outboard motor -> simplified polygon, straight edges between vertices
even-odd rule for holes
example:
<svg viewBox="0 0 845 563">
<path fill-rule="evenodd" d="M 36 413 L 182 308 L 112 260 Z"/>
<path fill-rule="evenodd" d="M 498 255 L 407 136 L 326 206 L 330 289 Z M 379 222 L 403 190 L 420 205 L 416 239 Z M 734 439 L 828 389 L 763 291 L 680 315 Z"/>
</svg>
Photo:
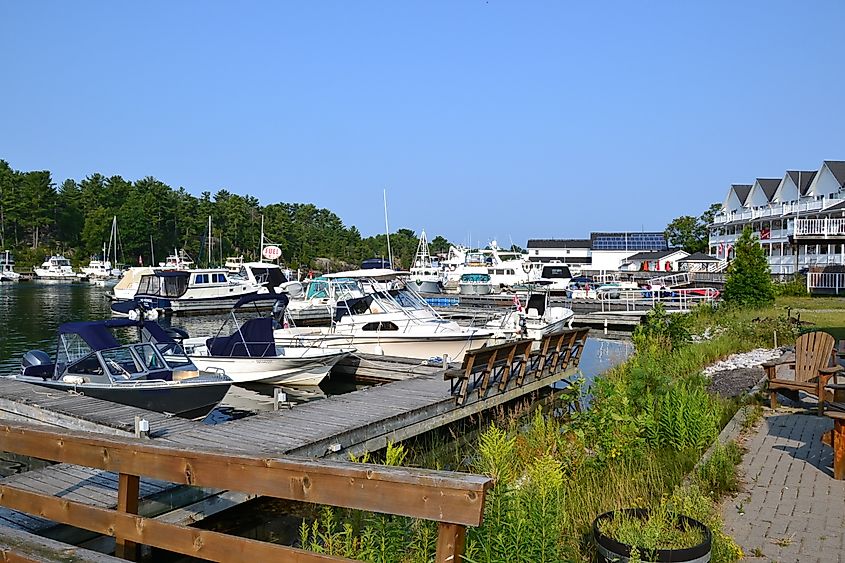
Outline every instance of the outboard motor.
<svg viewBox="0 0 845 563">
<path fill-rule="evenodd" d="M 288 295 L 280 294 L 275 302 L 274 302 L 272 310 L 272 316 L 275 322 L 281 326 L 283 323 L 286 309 L 289 302 Z"/>
<path fill-rule="evenodd" d="M 23 355 L 21 361 L 21 371 L 23 375 L 35 376 L 47 379 L 53 376 L 53 372 L 54 366 L 50 357 L 46 352 L 39 350 L 31 350 Z"/>
</svg>

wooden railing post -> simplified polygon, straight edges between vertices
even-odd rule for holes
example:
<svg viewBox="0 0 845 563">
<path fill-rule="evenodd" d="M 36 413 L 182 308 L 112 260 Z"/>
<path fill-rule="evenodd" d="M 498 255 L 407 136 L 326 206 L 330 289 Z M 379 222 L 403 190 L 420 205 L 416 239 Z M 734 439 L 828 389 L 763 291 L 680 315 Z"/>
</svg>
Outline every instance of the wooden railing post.
<svg viewBox="0 0 845 563">
<path fill-rule="evenodd" d="M 135 475 L 120 473 L 119 477 L 118 498 L 117 511 L 132 514 L 138 514 L 140 477 Z M 117 535 L 116 540 L 115 556 L 133 561 L 137 559 L 137 545 Z"/>
<path fill-rule="evenodd" d="M 463 556 L 465 548 L 466 531 L 466 527 L 463 525 L 440 522 L 438 524 L 438 535 L 436 555 L 435 559 L 436 563 L 461 563 L 463 560 Z"/>
</svg>

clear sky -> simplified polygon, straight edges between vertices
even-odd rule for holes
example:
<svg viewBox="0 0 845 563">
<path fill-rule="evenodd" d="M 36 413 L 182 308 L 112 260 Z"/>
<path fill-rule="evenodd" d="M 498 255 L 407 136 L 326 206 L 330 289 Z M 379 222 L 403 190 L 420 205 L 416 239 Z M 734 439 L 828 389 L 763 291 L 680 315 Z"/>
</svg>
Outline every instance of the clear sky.
<svg viewBox="0 0 845 563">
<path fill-rule="evenodd" d="M 367 235 L 383 231 L 382 190 L 387 187 L 391 225 L 442 234 L 454 241 L 524 243 L 529 238 L 587 236 L 590 230 L 661 230 L 676 215 L 701 213 L 711 202 L 723 200 L 730 183 L 751 183 L 755 177 L 780 177 L 787 168 L 815 169 L 823 159 L 845 159 L 845 33 L 845 1 L 506 2 L 502 1 L 378 2 L 86 2 L 0 1 L 0 157 L 19 170 L 50 169 L 57 182 L 98 172 L 133 179 L 150 175 L 196 194 L 221 189 L 258 196 L 262 203 L 301 201 L 329 208 Z"/>
</svg>

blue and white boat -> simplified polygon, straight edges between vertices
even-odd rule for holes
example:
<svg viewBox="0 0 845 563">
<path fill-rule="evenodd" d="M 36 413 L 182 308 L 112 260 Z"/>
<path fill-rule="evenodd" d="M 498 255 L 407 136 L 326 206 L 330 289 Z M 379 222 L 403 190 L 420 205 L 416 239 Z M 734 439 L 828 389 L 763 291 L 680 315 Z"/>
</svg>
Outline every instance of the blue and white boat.
<svg viewBox="0 0 845 563">
<path fill-rule="evenodd" d="M 45 352 L 38 350 L 28 352 L 23 356 L 21 373 L 8 378 L 57 390 L 72 392 L 100 399 L 153 411 L 166 413 L 188 418 L 205 417 L 224 398 L 232 383 L 231 379 L 221 373 L 203 373 L 185 355 L 179 345 L 155 322 L 150 320 L 109 319 L 105 320 L 66 323 L 59 326 L 57 353 L 55 361 Z M 136 329 L 140 334 L 137 342 L 121 345 L 113 331 Z"/>
</svg>

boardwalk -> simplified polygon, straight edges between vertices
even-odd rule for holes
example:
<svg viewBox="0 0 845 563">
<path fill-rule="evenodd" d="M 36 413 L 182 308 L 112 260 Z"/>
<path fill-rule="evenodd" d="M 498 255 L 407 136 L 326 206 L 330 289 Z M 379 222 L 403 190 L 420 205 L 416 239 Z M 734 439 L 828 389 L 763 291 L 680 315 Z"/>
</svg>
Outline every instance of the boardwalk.
<svg viewBox="0 0 845 563">
<path fill-rule="evenodd" d="M 745 553 L 746 561 L 799 562 L 833 563 L 845 560 L 845 483 L 832 478 L 832 449 L 820 442 L 821 435 L 832 428 L 832 422 L 828 418 L 780 409 L 767 415 L 757 429 L 750 433 L 744 444 L 747 449 L 741 467 L 744 489 L 738 496 L 726 500 L 722 507 L 726 533 L 734 537 Z"/>
</svg>

